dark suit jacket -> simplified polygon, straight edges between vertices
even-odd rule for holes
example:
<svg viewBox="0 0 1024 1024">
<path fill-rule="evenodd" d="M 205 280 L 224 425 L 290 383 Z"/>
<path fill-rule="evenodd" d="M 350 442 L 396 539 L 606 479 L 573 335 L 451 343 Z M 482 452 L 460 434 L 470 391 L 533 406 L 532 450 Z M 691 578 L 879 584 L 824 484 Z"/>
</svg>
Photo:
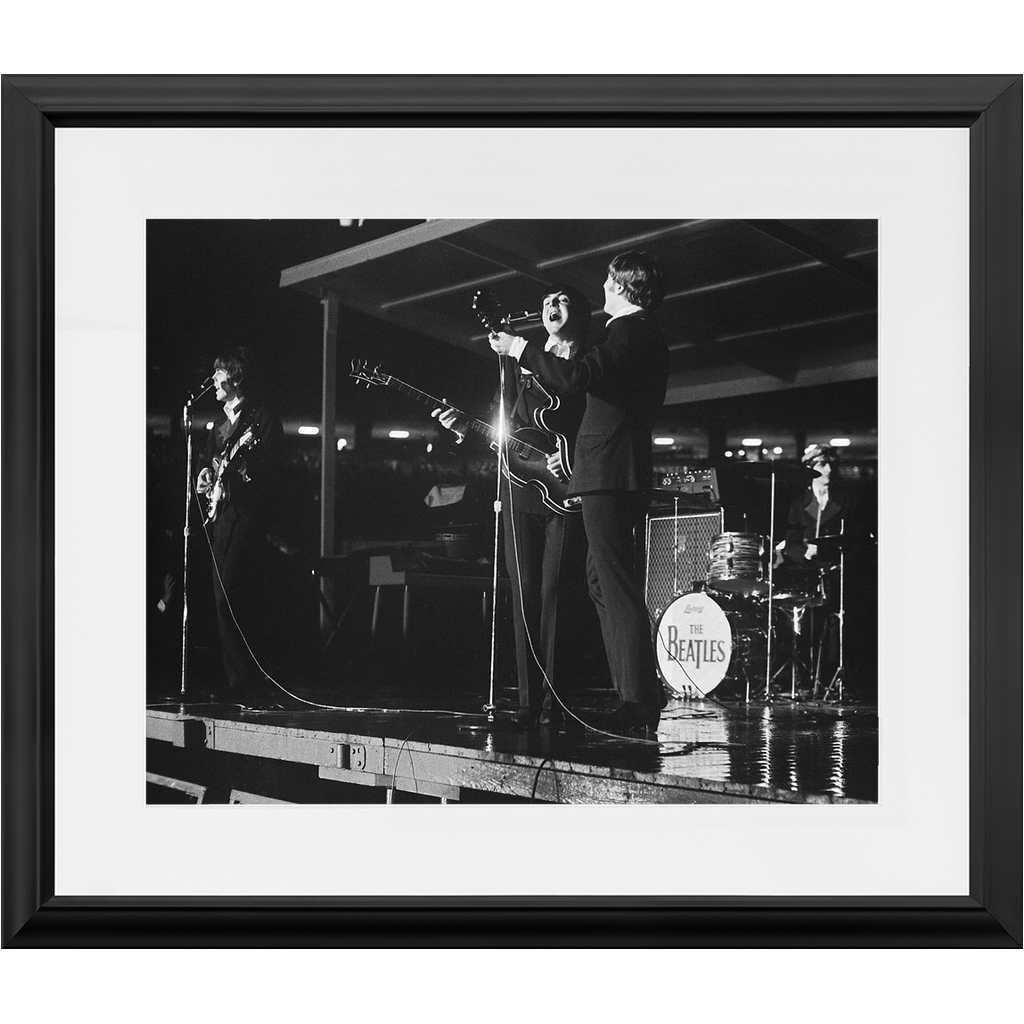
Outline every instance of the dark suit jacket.
<svg viewBox="0 0 1024 1024">
<path fill-rule="evenodd" d="M 586 394 L 586 407 L 577 438 L 574 467 L 568 494 L 575 495 L 604 491 L 648 492 L 651 488 L 653 467 L 651 437 L 655 418 L 665 402 L 669 359 L 667 347 L 659 329 L 643 310 L 611 321 L 598 343 L 578 359 L 563 360 L 543 351 L 543 344 L 530 340 L 519 360 L 546 384 L 570 394 Z"/>
<path fill-rule="evenodd" d="M 211 467 L 214 457 L 220 458 L 230 451 L 248 427 L 252 426 L 257 443 L 250 449 L 240 451 L 232 461 L 224 477 L 228 490 L 227 505 L 233 506 L 240 514 L 269 519 L 275 518 L 274 502 L 278 499 L 279 473 L 283 435 L 281 420 L 263 402 L 246 398 L 239 406 L 239 415 L 233 426 L 222 413 L 209 433 L 202 466 Z"/>
<path fill-rule="evenodd" d="M 798 563 L 803 563 L 806 547 L 816 535 L 824 536 L 847 535 L 848 551 L 851 544 L 858 550 L 871 539 L 870 526 L 863 503 L 848 492 L 841 483 L 832 483 L 829 487 L 829 498 L 821 513 L 819 534 L 818 511 L 819 505 L 811 487 L 793 499 L 790 506 L 784 554 Z"/>
</svg>

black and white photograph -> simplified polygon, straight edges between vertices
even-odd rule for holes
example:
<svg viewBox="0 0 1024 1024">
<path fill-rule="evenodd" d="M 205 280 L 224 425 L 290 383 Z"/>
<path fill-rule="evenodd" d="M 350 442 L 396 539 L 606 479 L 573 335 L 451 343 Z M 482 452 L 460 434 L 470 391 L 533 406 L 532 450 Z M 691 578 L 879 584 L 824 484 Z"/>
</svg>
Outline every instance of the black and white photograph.
<svg viewBox="0 0 1024 1024">
<path fill-rule="evenodd" d="M 878 802 L 878 221 L 871 219 L 149 219 L 146 224 L 146 798 L 149 803 L 857 804 Z"/>
<path fill-rule="evenodd" d="M 792 948 L 1017 945 L 1019 924 L 1019 476 L 1005 472 L 1019 415 L 1020 76 L 411 74 L 5 76 L 5 592 L 5 946 L 359 947 L 393 974 L 386 947 Z M 678 959 L 663 960 L 656 997 L 721 1012 L 745 966 L 719 954 L 716 973 L 674 995 Z M 882 1009 L 835 999 L 835 966 L 859 980 L 874 972 L 823 958 L 797 961 L 804 1001 L 859 1016 Z M 581 987 L 599 1003 L 635 1007 L 634 973 L 589 958 Z M 255 961 L 236 985 L 227 964 L 206 972 L 230 1014 Z M 530 46 L 547 65 L 578 38 L 544 27 Z M 347 995 L 346 974 L 304 958 L 301 969 Z M 788 955 L 755 959 L 770 985 Z M 501 38 L 479 60 L 517 59 Z M 805 977 L 828 988 L 825 1002 L 806 996 Z M 398 987 L 420 1001 L 425 990 L 411 975 Z M 545 991 L 571 992 L 559 969 Z M 345 54 L 364 47 L 349 23 Z M 491 997 L 499 977 L 479 971 Z"/>
</svg>

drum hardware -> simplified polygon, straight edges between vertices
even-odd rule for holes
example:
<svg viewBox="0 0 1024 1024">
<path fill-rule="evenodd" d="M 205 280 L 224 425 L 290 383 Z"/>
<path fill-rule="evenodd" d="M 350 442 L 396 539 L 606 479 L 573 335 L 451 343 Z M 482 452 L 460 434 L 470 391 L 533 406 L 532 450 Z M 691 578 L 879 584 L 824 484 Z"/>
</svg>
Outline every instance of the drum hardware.
<svg viewBox="0 0 1024 1024">
<path fill-rule="evenodd" d="M 838 663 L 832 678 L 821 694 L 821 699 L 825 701 L 834 700 L 839 703 L 843 702 L 843 690 L 845 677 L 844 654 L 845 594 L 845 521 L 840 521 L 840 534 L 828 537 L 817 537 L 811 542 L 824 544 L 827 552 L 830 544 L 833 550 L 838 550 L 839 559 L 838 566 L 839 580 L 838 611 L 831 614 L 826 622 L 819 651 L 819 665 L 815 688 L 815 696 L 817 696 L 820 684 L 820 658 L 828 632 L 829 621 L 836 619 L 838 626 Z"/>
<path fill-rule="evenodd" d="M 806 680 L 816 688 L 818 680 L 817 670 L 812 678 L 810 664 L 801 657 L 799 640 L 802 633 L 802 619 L 807 609 L 806 605 L 793 604 L 789 610 L 791 617 L 791 643 L 789 656 L 770 678 L 772 683 L 789 668 L 790 672 L 790 698 L 795 700 L 798 692 L 798 680 L 802 671 Z M 820 650 L 817 665 L 820 669 Z"/>
</svg>

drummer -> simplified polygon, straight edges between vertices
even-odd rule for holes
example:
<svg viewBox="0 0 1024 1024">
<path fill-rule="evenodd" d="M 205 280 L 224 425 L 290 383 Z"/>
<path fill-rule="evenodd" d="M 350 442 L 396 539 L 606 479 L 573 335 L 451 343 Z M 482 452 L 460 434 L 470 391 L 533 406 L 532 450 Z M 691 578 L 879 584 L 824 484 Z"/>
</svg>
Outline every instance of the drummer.
<svg viewBox="0 0 1024 1024">
<path fill-rule="evenodd" d="M 838 460 L 838 449 L 828 445 L 812 444 L 805 449 L 801 461 L 804 467 L 818 473 L 808 488 L 794 499 L 790 506 L 785 544 L 783 554 L 792 563 L 820 568 L 831 563 L 828 552 L 819 553 L 819 545 L 814 542 L 815 538 L 843 533 L 843 523 L 848 509 L 849 499 L 833 479 L 833 470 Z"/>
<path fill-rule="evenodd" d="M 838 450 L 830 445 L 812 444 L 805 449 L 801 460 L 804 467 L 816 473 L 809 486 L 791 502 L 783 554 L 785 559 L 783 568 L 776 573 L 776 588 L 794 583 L 793 574 L 809 577 L 807 591 L 817 591 L 825 603 L 825 616 L 812 614 L 810 633 L 815 643 L 822 642 L 821 632 L 829 611 L 835 612 L 839 605 L 838 568 L 840 546 L 847 557 L 844 587 L 847 630 L 845 657 L 847 676 L 860 677 L 862 695 L 869 696 L 877 677 L 873 652 L 875 641 L 872 628 L 876 583 L 868 553 L 873 549 L 874 535 L 869 514 L 839 480 Z M 837 657 L 835 631 L 831 630 L 827 638 L 826 661 Z"/>
</svg>

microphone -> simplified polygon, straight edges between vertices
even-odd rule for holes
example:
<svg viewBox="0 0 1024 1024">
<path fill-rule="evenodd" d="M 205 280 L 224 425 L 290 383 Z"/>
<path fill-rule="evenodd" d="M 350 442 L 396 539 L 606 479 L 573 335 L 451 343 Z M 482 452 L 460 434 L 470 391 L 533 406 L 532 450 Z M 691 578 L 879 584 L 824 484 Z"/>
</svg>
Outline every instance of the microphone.
<svg viewBox="0 0 1024 1024">
<path fill-rule="evenodd" d="M 193 402 L 215 386 L 215 378 L 211 374 L 190 396 L 189 402 Z"/>
<path fill-rule="evenodd" d="M 522 312 L 508 314 L 505 319 L 507 324 L 512 327 L 521 326 L 539 322 L 543 319 L 540 311 L 535 312 L 521 311 Z"/>
</svg>

